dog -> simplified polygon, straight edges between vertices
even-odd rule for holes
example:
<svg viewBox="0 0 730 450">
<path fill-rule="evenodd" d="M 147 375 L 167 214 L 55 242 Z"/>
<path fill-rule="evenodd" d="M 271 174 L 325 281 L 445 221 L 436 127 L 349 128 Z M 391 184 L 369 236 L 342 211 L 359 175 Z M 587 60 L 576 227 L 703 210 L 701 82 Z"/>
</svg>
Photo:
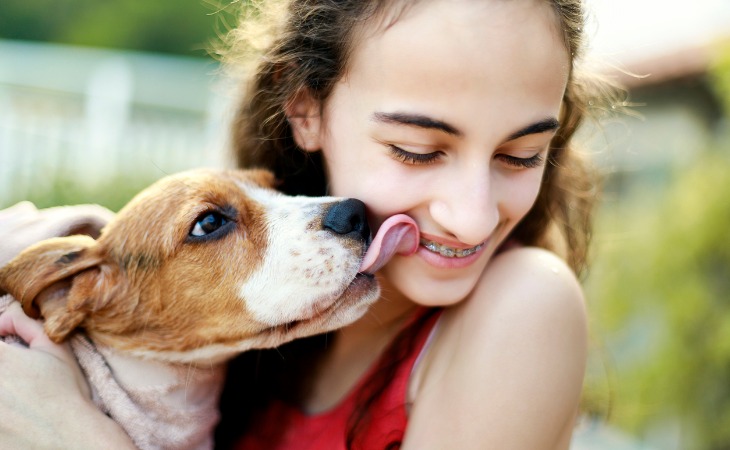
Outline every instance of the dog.
<svg viewBox="0 0 730 450">
<path fill-rule="evenodd" d="M 212 430 L 218 419 L 217 404 L 227 360 L 248 349 L 274 347 L 291 340 L 341 327 L 361 317 L 380 294 L 372 262 L 362 265 L 371 239 L 363 203 L 355 199 L 292 197 L 276 192 L 274 175 L 264 170 L 224 170 L 200 169 L 165 177 L 137 195 L 105 226 L 97 240 L 81 235 L 48 239 L 29 247 L 0 269 L 0 289 L 15 298 L 29 316 L 43 319 L 45 331 L 54 342 L 69 341 L 90 384 L 96 404 L 124 428 L 139 448 L 212 448 Z M 403 234 L 404 225 L 398 222 L 389 234 Z M 411 238 L 402 254 L 416 251 Z M 377 253 L 367 259 L 388 259 Z"/>
</svg>

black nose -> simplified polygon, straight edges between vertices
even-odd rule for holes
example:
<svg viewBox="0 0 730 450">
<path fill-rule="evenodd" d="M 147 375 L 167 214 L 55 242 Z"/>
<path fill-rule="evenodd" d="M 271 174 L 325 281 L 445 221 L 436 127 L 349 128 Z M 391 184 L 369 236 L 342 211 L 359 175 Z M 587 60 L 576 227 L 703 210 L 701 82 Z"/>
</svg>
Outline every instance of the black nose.
<svg viewBox="0 0 730 450">
<path fill-rule="evenodd" d="M 327 212 L 323 223 L 323 227 L 332 231 L 337 234 L 368 242 L 370 235 L 370 231 L 365 212 L 365 206 L 362 201 L 355 199 L 347 199 L 333 204 Z"/>
</svg>

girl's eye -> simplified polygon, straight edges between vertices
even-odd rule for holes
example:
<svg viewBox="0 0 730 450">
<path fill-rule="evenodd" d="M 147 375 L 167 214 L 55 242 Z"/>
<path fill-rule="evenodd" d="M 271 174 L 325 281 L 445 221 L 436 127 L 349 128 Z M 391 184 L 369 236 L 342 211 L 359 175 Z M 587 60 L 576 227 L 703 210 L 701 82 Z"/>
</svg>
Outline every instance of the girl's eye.
<svg viewBox="0 0 730 450">
<path fill-rule="evenodd" d="M 388 148 L 392 156 L 396 159 L 406 164 L 413 165 L 417 165 L 430 164 L 436 162 L 442 153 L 440 152 L 435 152 L 423 154 L 410 152 L 389 143 Z"/>
<path fill-rule="evenodd" d="M 521 158 L 509 155 L 504 154 L 500 154 L 496 156 L 498 159 L 508 166 L 512 168 L 519 169 L 526 169 L 539 167 L 543 165 L 544 161 L 542 155 L 538 153 L 531 157 L 527 158 Z"/>
<path fill-rule="evenodd" d="M 199 237 L 210 235 L 222 227 L 229 222 L 228 219 L 221 214 L 216 212 L 206 212 L 197 219 L 189 234 L 190 236 Z"/>
</svg>

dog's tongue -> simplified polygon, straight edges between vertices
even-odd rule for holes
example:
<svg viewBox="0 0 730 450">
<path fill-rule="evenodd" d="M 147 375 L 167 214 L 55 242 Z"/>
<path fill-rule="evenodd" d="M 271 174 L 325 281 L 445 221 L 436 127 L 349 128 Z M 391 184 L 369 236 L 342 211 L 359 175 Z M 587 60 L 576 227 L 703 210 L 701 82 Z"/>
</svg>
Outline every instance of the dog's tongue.
<svg viewBox="0 0 730 450">
<path fill-rule="evenodd" d="M 416 252 L 419 244 L 419 232 L 418 227 L 414 220 L 408 216 L 403 214 L 397 214 L 385 220 L 374 237 L 364 257 L 360 267 L 360 272 L 373 274 L 387 263 L 390 259 L 396 253 L 407 256 Z"/>
</svg>

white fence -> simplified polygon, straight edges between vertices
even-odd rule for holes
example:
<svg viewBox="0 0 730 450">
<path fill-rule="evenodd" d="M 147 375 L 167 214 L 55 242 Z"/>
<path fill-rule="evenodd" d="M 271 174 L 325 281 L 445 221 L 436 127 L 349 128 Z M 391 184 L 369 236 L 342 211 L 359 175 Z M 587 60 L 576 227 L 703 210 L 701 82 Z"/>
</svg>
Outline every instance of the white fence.
<svg viewBox="0 0 730 450">
<path fill-rule="evenodd" d="M 226 162 L 227 111 L 230 101 L 216 74 L 217 66 L 211 60 L 0 40 L 0 207 L 7 206 L 9 201 L 25 198 L 31 191 L 54 185 L 60 178 L 92 189 L 101 181 L 117 176 L 153 178 L 195 166 L 223 166 Z"/>
</svg>

